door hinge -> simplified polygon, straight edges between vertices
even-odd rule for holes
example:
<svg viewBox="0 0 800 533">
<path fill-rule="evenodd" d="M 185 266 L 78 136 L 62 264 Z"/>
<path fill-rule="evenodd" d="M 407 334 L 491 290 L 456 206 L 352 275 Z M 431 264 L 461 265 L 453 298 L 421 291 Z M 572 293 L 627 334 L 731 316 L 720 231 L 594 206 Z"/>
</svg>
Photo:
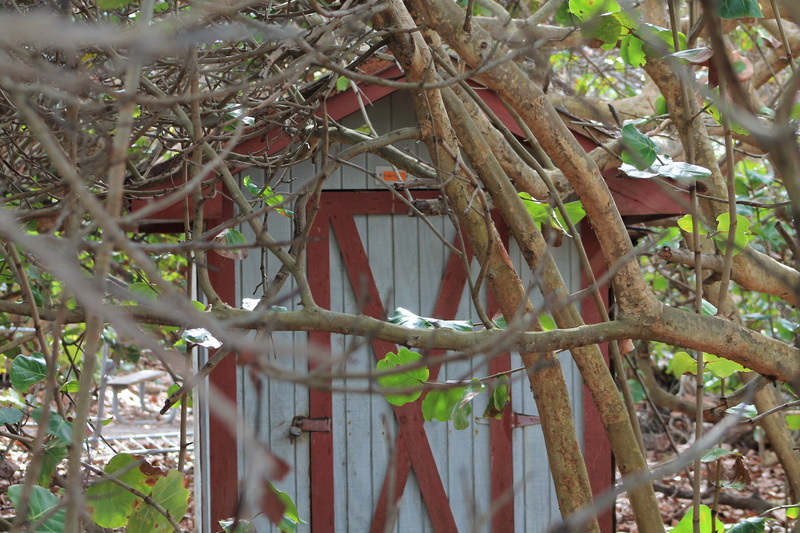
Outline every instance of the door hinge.
<svg viewBox="0 0 800 533">
<path fill-rule="evenodd" d="M 530 415 L 523 414 L 514 412 L 512 415 L 512 423 L 511 421 L 512 428 L 521 427 L 540 424 L 542 422 L 538 416 Z"/>
</svg>

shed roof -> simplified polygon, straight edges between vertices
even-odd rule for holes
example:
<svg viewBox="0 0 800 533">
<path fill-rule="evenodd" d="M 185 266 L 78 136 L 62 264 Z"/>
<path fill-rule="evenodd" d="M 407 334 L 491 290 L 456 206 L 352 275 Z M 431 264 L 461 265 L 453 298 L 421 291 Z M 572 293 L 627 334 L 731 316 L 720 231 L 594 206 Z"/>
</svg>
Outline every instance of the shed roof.
<svg viewBox="0 0 800 533">
<path fill-rule="evenodd" d="M 633 223 L 685 214 L 689 196 L 680 189 L 669 190 L 661 181 L 628 178 L 615 167 L 605 170 L 602 174 L 613 196 L 621 215 Z M 329 119 L 338 122 L 353 114 L 360 112 L 365 103 L 369 106 L 399 90 L 395 87 L 373 83 L 362 83 L 358 85 L 359 94 L 352 90 L 338 91 L 327 99 L 325 108 Z M 277 154 L 298 140 L 296 136 L 286 132 L 282 126 L 276 125 L 260 136 L 252 137 L 237 146 L 232 153 L 254 157 Z M 186 204 L 180 201 L 139 221 L 139 228 L 154 231 L 180 231 L 183 227 Z M 613 135 L 599 125 L 594 130 L 592 139 L 584 132 L 592 123 L 575 116 L 562 109 L 558 109 L 560 116 L 587 152 L 598 147 L 598 140 L 608 140 Z M 524 133 L 497 95 L 489 90 L 483 90 L 478 93 L 489 107 L 514 135 L 524 139 Z M 371 60 L 360 68 L 363 73 L 387 80 L 403 81 L 403 73 L 395 64 L 385 60 Z M 221 220 L 223 195 L 213 193 L 210 187 L 206 189 L 204 208 L 206 219 Z M 161 187 L 165 195 L 186 180 L 179 175 L 172 179 L 169 187 Z M 153 200 L 134 200 L 131 206 L 133 211 L 139 210 Z M 237 172 L 248 167 L 233 162 L 232 171 Z M 221 185 L 217 183 L 212 187 L 221 193 Z"/>
</svg>

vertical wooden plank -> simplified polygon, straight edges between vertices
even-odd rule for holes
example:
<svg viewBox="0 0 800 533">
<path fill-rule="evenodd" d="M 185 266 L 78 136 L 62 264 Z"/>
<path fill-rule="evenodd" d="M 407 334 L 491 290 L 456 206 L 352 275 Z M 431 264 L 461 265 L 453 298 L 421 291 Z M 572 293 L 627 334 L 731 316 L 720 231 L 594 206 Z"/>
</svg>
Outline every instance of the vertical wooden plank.
<svg viewBox="0 0 800 533">
<path fill-rule="evenodd" d="M 335 516 L 333 445 L 333 433 L 315 432 L 309 434 L 309 445 L 310 461 L 309 465 L 310 487 L 310 526 L 313 531 L 322 532 L 333 532 Z M 313 296 L 318 305 L 330 309 L 331 301 L 329 220 L 323 213 L 319 213 L 311 232 L 311 239 L 308 245 L 308 277 Z M 332 400 L 330 392 L 313 388 L 309 393 L 309 417 L 332 417 Z M 309 343 L 319 346 L 319 354 L 331 354 L 331 335 L 323 332 L 309 332 Z M 309 370 L 313 371 L 319 363 L 309 359 Z"/>
<path fill-rule="evenodd" d="M 420 250 L 417 236 L 416 219 L 400 216 L 391 216 L 391 241 L 386 243 L 394 259 L 394 266 L 391 270 L 389 278 L 393 286 L 395 303 L 394 307 L 403 307 L 417 314 L 421 314 L 419 306 L 419 254 Z M 416 531 L 427 532 L 430 522 L 426 518 L 434 509 L 426 509 L 416 478 L 416 468 L 409 476 L 397 522 L 398 532 Z M 415 404 L 417 409 L 420 409 L 419 404 Z M 391 307 L 386 310 L 391 313 Z"/>
<path fill-rule="evenodd" d="M 346 434 L 346 447 L 343 452 L 345 458 L 344 473 L 347 479 L 346 487 L 347 501 L 347 531 L 368 531 L 372 516 L 372 464 L 377 458 L 373 457 L 370 434 L 380 432 L 380 420 L 375 420 L 372 416 L 369 396 L 353 392 L 339 393 L 343 397 L 345 412 L 344 424 L 340 427 Z M 379 354 L 373 354 L 370 345 L 362 339 L 349 338 L 348 343 L 347 360 L 345 367 L 345 375 L 366 373 L 375 367 L 375 357 L 384 357 Z M 359 240 L 365 244 L 369 242 L 368 235 L 373 232 L 372 223 L 379 216 L 354 215 L 354 234 L 343 236 L 342 240 Z M 354 298 L 351 290 L 347 290 L 349 296 L 349 306 L 344 312 L 357 313 L 362 303 Z M 344 383 L 346 390 L 363 388 L 364 381 L 359 379 L 351 380 L 345 378 Z M 382 234 L 385 239 L 387 234 Z"/>
<path fill-rule="evenodd" d="M 491 519 L 491 529 L 493 533 L 501 533 L 515 530 L 514 495 L 514 462 L 512 430 L 513 401 L 510 401 L 501 419 L 490 419 L 490 457 L 491 489 L 490 494 L 492 505 L 505 501 L 494 513 Z M 505 353 L 493 358 L 488 365 L 489 375 L 511 370 L 511 357 L 509 353 Z M 490 290 L 488 297 L 488 312 L 491 318 L 497 312 L 499 306 Z M 498 227 L 505 245 L 509 249 L 509 238 L 507 228 L 503 225 Z"/>
<path fill-rule="evenodd" d="M 237 431 L 230 428 L 229 421 L 222 421 L 211 411 L 208 420 L 209 442 L 209 473 L 212 484 L 210 502 L 210 517 L 212 528 L 217 525 L 218 521 L 233 516 L 238 503 L 238 459 L 237 446 L 230 444 L 237 442 Z M 236 266 L 233 260 L 224 258 L 212 252 L 207 257 L 210 280 L 223 302 L 236 307 Z M 234 354 L 223 359 L 209 376 L 209 384 L 217 393 L 234 402 L 237 402 L 237 368 Z M 233 206 L 231 201 L 227 200 L 223 203 L 223 221 L 233 216 Z M 208 221 L 210 228 L 222 221 Z"/>
<path fill-rule="evenodd" d="M 614 465 L 610 444 L 598 414 L 597 409 L 588 391 L 584 391 L 583 408 L 583 417 L 585 456 L 593 493 L 598 494 L 613 484 Z M 599 278 L 605 274 L 607 267 L 598 242 L 593 230 L 584 223 L 581 230 L 582 240 L 591 264 L 595 277 Z M 599 323 L 601 319 L 593 298 L 586 298 L 582 303 L 582 312 L 586 324 Z M 597 517 L 602 532 L 609 533 L 615 531 L 615 513 L 612 507 Z M 607 309 L 609 300 L 609 287 L 607 283 L 600 290 Z M 608 365 L 608 346 L 604 343 L 599 346 Z M 588 286 L 584 275 L 583 286 Z"/>
<path fill-rule="evenodd" d="M 390 455 L 390 447 L 394 447 L 398 429 L 393 411 L 381 393 L 368 395 L 373 425 L 370 436 L 371 446 L 371 482 L 372 495 L 368 509 L 370 516 L 367 531 L 375 522 L 373 510 L 387 504 L 388 500 L 380 504 L 384 479 L 388 470 L 394 467 L 391 461 L 402 461 L 406 469 L 410 469 L 411 463 L 404 446 L 400 446 L 394 453 L 402 455 L 402 460 Z M 366 216 L 368 222 L 364 242 L 368 257 L 370 269 L 374 276 L 377 290 L 382 297 L 386 310 L 393 310 L 396 306 L 392 273 L 396 264 L 391 247 L 387 247 L 387 239 L 392 237 L 392 214 Z M 368 360 L 371 365 L 375 358 L 381 359 L 386 354 L 374 354 L 374 359 L 371 355 Z M 395 483 L 394 490 L 402 493 L 403 489 Z"/>
</svg>

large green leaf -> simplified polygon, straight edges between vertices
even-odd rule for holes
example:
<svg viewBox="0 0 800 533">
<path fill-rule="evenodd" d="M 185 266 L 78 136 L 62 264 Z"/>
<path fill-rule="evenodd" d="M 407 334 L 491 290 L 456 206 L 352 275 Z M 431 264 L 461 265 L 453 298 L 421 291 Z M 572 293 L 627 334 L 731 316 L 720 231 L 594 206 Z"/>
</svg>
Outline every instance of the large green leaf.
<svg viewBox="0 0 800 533">
<path fill-rule="evenodd" d="M 688 233 L 693 233 L 693 225 L 694 221 L 692 215 L 685 215 L 676 221 L 679 228 Z M 703 235 L 708 234 L 708 230 L 701 224 L 699 224 L 698 229 L 698 234 Z"/>
<path fill-rule="evenodd" d="M 621 154 L 623 162 L 634 166 L 640 170 L 648 169 L 656 160 L 658 151 L 658 146 L 648 137 L 643 134 L 632 124 L 627 124 L 622 129 L 622 138 L 625 148 Z"/>
<path fill-rule="evenodd" d="M 630 34 L 623 38 L 620 44 L 620 55 L 624 62 L 636 68 L 640 67 L 646 64 L 646 57 L 644 51 L 644 42 L 638 37 L 632 34 Z"/>
<path fill-rule="evenodd" d="M 176 470 L 170 470 L 167 475 L 157 480 L 150 493 L 150 497 L 159 504 L 178 522 L 182 519 L 188 508 L 188 500 L 190 493 L 186 486 L 186 481 L 182 473 Z M 137 500 L 127 526 L 127 533 L 168 533 L 174 531 L 165 516 L 151 506 L 142 501 Z"/>
<path fill-rule="evenodd" d="M 585 41 L 595 40 L 602 43 L 601 48 L 607 50 L 614 48 L 625 30 L 619 18 L 615 16 L 617 14 L 603 14 L 596 19 L 588 21 L 581 28 L 581 35 Z"/>
<path fill-rule="evenodd" d="M 97 0 L 97 8 L 104 10 L 111 10 L 119 8 L 129 4 L 135 0 Z"/>
<path fill-rule="evenodd" d="M 394 394 L 390 392 L 384 392 L 387 400 L 394 405 L 400 406 L 413 401 L 420 397 L 422 384 L 426 382 L 430 373 L 426 366 L 416 366 L 422 359 L 421 354 L 402 348 L 396 353 L 390 352 L 376 364 L 378 372 L 385 372 L 395 370 L 395 373 L 379 376 L 377 380 L 379 385 L 385 389 L 421 389 L 399 394 Z M 403 371 L 397 371 L 400 368 L 412 366 L 416 367 Z"/>
<path fill-rule="evenodd" d="M 51 411 L 48 416 L 48 422 L 47 433 L 57 437 L 67 444 L 71 443 L 72 433 L 72 422 L 66 421 L 57 413 Z M 39 423 L 43 412 L 41 408 L 37 408 L 33 410 L 33 417 L 36 422 Z"/>
<path fill-rule="evenodd" d="M 31 525 L 37 524 L 42 517 L 51 509 L 60 503 L 59 498 L 44 487 L 34 485 L 28 504 L 29 505 L 27 520 Z M 31 533 L 64 533 L 66 509 L 61 509 L 51 514 L 45 522 L 35 529 L 27 529 Z M 24 486 L 20 484 L 8 487 L 8 497 L 17 509 L 20 503 Z"/>
<path fill-rule="evenodd" d="M 715 447 L 705 453 L 701 459 L 701 462 L 705 463 L 709 463 L 714 461 L 720 458 L 725 457 L 731 455 L 735 453 L 720 447 Z"/>
<path fill-rule="evenodd" d="M 142 301 L 156 301 L 160 294 L 156 289 L 147 283 L 139 282 L 130 285 L 128 289 L 130 293 Z"/>
<path fill-rule="evenodd" d="M 739 371 L 746 372 L 748 369 L 736 362 L 710 354 L 705 354 L 704 358 L 707 369 L 715 376 L 722 379 L 727 378 L 734 373 Z"/>
<path fill-rule="evenodd" d="M 510 401 L 510 382 L 507 376 L 503 375 L 496 379 L 486 408 L 483 414 L 483 418 L 501 418 Z"/>
<path fill-rule="evenodd" d="M 687 352 L 679 351 L 674 354 L 669 366 L 669 370 L 677 377 L 687 373 L 696 374 L 697 372 L 697 363 Z"/>
<path fill-rule="evenodd" d="M 564 208 L 573 225 L 576 225 L 587 215 L 581 201 L 573 201 L 564 204 Z M 566 232 L 568 225 L 561 215 L 560 211 L 554 210 L 561 229 Z"/>
<path fill-rule="evenodd" d="M 23 412 L 19 409 L 15 407 L 2 407 L 0 410 L 0 425 L 11 424 L 16 424 L 21 420 L 23 416 Z"/>
<path fill-rule="evenodd" d="M 442 320 L 419 316 L 404 308 L 398 307 L 388 319 L 388 322 L 409 328 L 420 328 L 425 329 L 434 327 L 459 331 L 472 331 L 474 325 L 471 320 Z"/>
<path fill-rule="evenodd" d="M 22 392 L 27 392 L 31 386 L 47 378 L 47 366 L 43 354 L 37 352 L 29 356 L 23 355 L 18 355 L 13 361 L 11 365 L 10 376 L 11 382 L 14 388 Z"/>
<path fill-rule="evenodd" d="M 582 22 L 598 17 L 606 13 L 612 13 L 620 11 L 620 7 L 616 0 L 569 0 L 569 10 L 574 15 Z"/>
<path fill-rule="evenodd" d="M 46 488 L 50 486 L 54 474 L 59 463 L 68 456 L 68 452 L 67 443 L 61 439 L 53 439 L 47 443 L 43 450 L 42 459 L 42 463 L 37 481 L 37 484 Z"/>
<path fill-rule="evenodd" d="M 749 231 L 751 223 L 746 217 L 737 214 L 737 223 L 736 232 L 734 238 L 734 255 L 744 249 L 753 237 L 753 234 Z M 727 212 L 720 214 L 717 218 L 718 225 L 717 228 L 717 233 L 714 238 L 717 245 L 722 253 L 726 253 L 727 246 L 730 232 L 730 214 Z"/>
<path fill-rule="evenodd" d="M 425 420 L 430 421 L 434 420 L 447 421 L 454 419 L 457 412 L 461 409 L 477 395 L 484 390 L 485 386 L 478 379 L 473 379 L 469 384 L 463 385 L 455 385 L 459 382 L 449 382 L 445 384 L 445 387 L 432 390 L 428 393 L 422 403 L 422 410 Z M 457 429 L 463 429 L 458 426 Z"/>
<path fill-rule="evenodd" d="M 551 207 L 548 202 L 540 201 L 535 199 L 528 193 L 520 192 L 519 197 L 523 200 L 523 204 L 540 230 L 543 223 L 558 229 L 567 234 L 567 225 L 560 213 Z M 567 202 L 564 207 L 573 224 L 576 224 L 585 217 L 585 211 L 580 201 Z"/>
<path fill-rule="evenodd" d="M 87 509 L 96 523 L 102 527 L 109 528 L 120 528 L 125 526 L 138 498 L 125 488 L 109 480 L 98 480 L 86 490 L 87 502 Z M 140 467 L 141 459 L 129 454 L 118 454 L 109 461 L 104 470 L 107 474 L 116 476 L 119 480 L 147 495 L 150 491 L 150 486 L 146 483 L 150 478 Z"/>
<path fill-rule="evenodd" d="M 765 531 L 766 522 L 764 518 L 755 516 L 757 517 L 749 517 L 744 519 L 729 529 L 728 529 L 727 533 L 760 533 Z"/>
<path fill-rule="evenodd" d="M 736 19 L 750 17 L 759 18 L 763 16 L 758 0 L 718 0 L 717 7 L 717 14 L 724 19 Z"/>
<path fill-rule="evenodd" d="M 716 527 L 712 530 L 712 516 L 711 509 L 705 505 L 700 505 L 700 531 L 703 533 L 724 533 L 724 528 L 720 520 L 715 520 Z M 693 533 L 693 507 L 689 507 L 688 511 L 680 521 L 671 531 L 671 533 Z"/>
<path fill-rule="evenodd" d="M 283 517 L 277 526 L 281 533 L 292 533 L 295 531 L 298 524 L 306 524 L 306 521 L 300 518 L 296 505 L 288 494 L 276 488 L 273 483 L 268 481 L 268 489 L 273 491 L 284 505 Z"/>
</svg>

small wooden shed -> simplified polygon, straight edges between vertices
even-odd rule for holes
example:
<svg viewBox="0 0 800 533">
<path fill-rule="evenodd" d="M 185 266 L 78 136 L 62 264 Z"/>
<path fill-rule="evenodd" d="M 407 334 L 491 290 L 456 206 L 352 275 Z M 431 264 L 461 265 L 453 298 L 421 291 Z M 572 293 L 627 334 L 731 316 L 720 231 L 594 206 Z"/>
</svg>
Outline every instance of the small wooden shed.
<svg viewBox="0 0 800 533">
<path fill-rule="evenodd" d="M 334 380 L 331 390 L 310 389 L 298 383 L 262 378 L 257 384 L 229 357 L 212 374 L 209 382 L 238 403 L 240 414 L 248 428 L 257 428 L 258 438 L 292 466 L 291 474 L 275 485 L 295 501 L 299 516 L 308 522 L 297 531 L 330 532 L 385 532 L 395 532 L 512 531 L 541 531 L 560 516 L 548 467 L 536 407 L 526 379 L 512 380 L 511 404 L 502 419 L 479 419 L 487 400 L 478 397 L 469 429 L 457 432 L 449 423 L 423 421 L 419 402 L 393 408 L 381 395 L 346 390 L 364 381 Z M 327 180 L 308 250 L 308 274 L 317 303 L 330 309 L 384 318 L 399 306 L 429 318 L 479 320 L 471 308 L 463 263 L 374 176 L 397 179 L 387 162 L 369 153 L 351 161 Z M 216 531 L 216 520 L 233 515 L 239 496 L 249 490 L 248 449 L 200 404 L 196 410 L 198 463 L 196 499 L 201 510 L 202 531 Z M 317 333 L 272 333 L 269 363 L 302 375 L 315 363 L 311 351 L 335 358 L 343 375 L 368 373 L 386 353 L 398 350 L 390 343 Z M 382 85 L 364 85 L 329 98 L 326 108 L 330 118 L 354 129 L 364 124 L 361 108 L 366 103 L 370 119 L 378 134 L 417 124 L 409 95 Z M 612 485 L 613 467 L 611 451 L 593 405 L 568 353 L 560 354 L 574 409 L 574 421 L 581 439 L 594 491 L 598 492 Z M 245 298 L 258 298 L 260 284 L 278 271 L 277 259 L 254 251 L 242 262 L 210 255 L 211 277 L 220 295 L 231 305 L 240 306 Z M 683 209 L 652 182 L 617 178 L 611 172 L 607 179 L 623 216 L 636 220 L 680 214 Z M 517 354 L 509 353 L 487 360 L 452 361 L 430 371 L 439 381 L 494 374 L 522 366 Z M 553 251 L 571 292 L 586 286 L 573 248 L 567 240 Z M 314 162 L 308 161 L 292 168 L 275 190 L 293 192 L 318 173 Z M 238 148 L 245 154 L 278 153 L 294 140 L 281 137 L 250 141 Z M 205 204 L 209 226 L 229 219 L 236 213 L 222 194 Z M 581 229 L 597 276 L 605 267 L 590 226 Z M 273 212 L 268 219 L 269 231 L 278 239 L 291 238 L 291 221 Z M 515 134 L 522 135 L 501 103 L 490 91 L 482 91 L 482 97 Z M 430 221 L 451 244 L 459 242 L 447 217 L 433 217 Z M 261 169 L 240 169 L 238 176 L 266 186 Z M 407 142 L 403 149 L 425 161 L 428 157 L 423 143 Z M 510 253 L 520 273 L 528 270 L 515 243 L 509 242 Z M 599 320 L 592 301 L 584 303 L 584 319 L 590 323 Z M 184 219 L 170 209 L 155 216 L 163 222 Z M 602 530 L 613 532 L 613 512 L 601 516 Z M 292 286 L 287 285 L 282 305 L 293 309 Z M 258 532 L 272 530 L 265 517 L 255 518 Z M 400 70 L 390 66 L 380 75 L 399 79 Z M 435 191 L 414 191 L 415 198 L 435 198 Z M 509 237 L 501 219 L 495 220 L 506 241 Z M 595 147 L 591 139 L 578 137 L 587 149 Z M 497 309 L 490 296 L 486 297 L 490 313 Z M 239 228 L 252 241 L 249 227 Z"/>
</svg>

